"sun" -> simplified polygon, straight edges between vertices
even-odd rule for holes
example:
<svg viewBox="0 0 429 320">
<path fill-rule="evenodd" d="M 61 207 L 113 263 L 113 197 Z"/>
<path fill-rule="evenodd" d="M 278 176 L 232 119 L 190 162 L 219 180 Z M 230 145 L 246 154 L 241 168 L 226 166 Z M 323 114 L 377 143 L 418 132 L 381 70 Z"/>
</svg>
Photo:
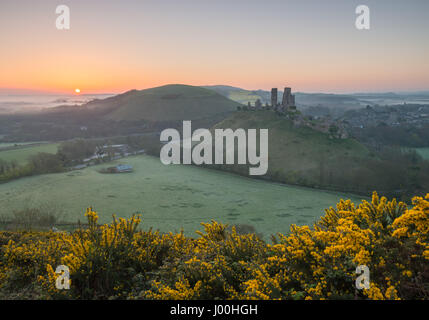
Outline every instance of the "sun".
<svg viewBox="0 0 429 320">
<path fill-rule="evenodd" d="M 81 91 L 79 88 L 76 88 L 75 91 L 75 93 L 79 94 Z"/>
</svg>

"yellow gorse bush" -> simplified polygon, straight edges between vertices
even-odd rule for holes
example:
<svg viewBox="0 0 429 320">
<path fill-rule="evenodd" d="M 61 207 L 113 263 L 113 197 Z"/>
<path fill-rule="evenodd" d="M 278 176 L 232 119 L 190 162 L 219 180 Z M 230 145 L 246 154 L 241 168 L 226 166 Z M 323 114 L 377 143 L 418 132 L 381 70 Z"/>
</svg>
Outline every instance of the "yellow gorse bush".
<svg viewBox="0 0 429 320">
<path fill-rule="evenodd" d="M 98 214 L 90 208 L 85 214 L 88 221 L 88 229 L 80 228 L 73 233 L 57 232 L 0 232 L 0 292 L 35 292 L 39 298 L 54 298 L 103 299 L 108 298 L 133 299 L 387 299 L 428 299 L 429 292 L 429 198 L 415 197 L 410 209 L 402 202 L 390 201 L 374 193 L 370 202 L 365 200 L 357 206 L 349 200 L 341 200 L 335 207 L 327 209 L 324 215 L 313 227 L 291 225 L 289 234 L 278 234 L 268 244 L 254 234 L 238 234 L 235 228 L 229 230 L 226 225 L 217 222 L 203 223 L 204 231 L 199 233 L 197 238 L 186 237 L 183 233 L 176 234 L 137 230 L 141 217 L 133 216 L 129 219 L 117 219 L 114 215 L 112 224 L 98 225 Z M 55 285 L 58 275 L 54 271 L 57 265 L 65 265 L 70 269 L 71 290 L 58 290 Z M 357 265 L 367 265 L 370 270 L 370 290 L 357 290 L 355 286 Z"/>
</svg>

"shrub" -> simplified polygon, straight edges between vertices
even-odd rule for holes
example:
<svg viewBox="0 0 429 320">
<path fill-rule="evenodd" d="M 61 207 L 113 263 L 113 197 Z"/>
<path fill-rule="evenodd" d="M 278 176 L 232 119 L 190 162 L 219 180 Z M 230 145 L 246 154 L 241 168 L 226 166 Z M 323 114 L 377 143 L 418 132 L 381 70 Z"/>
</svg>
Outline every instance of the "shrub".
<svg viewBox="0 0 429 320">
<path fill-rule="evenodd" d="M 62 213 L 61 209 L 54 205 L 50 204 L 45 204 L 37 206 L 27 206 L 22 209 L 12 211 L 12 215 L 0 214 L 0 224 L 4 229 L 11 230 L 29 231 L 36 230 L 48 230 L 52 229 L 58 221 Z"/>
<path fill-rule="evenodd" d="M 341 200 L 335 207 L 327 209 L 324 216 L 313 227 L 292 225 L 289 235 L 277 234 L 271 243 L 266 243 L 253 233 L 240 234 L 235 227 L 230 228 L 214 221 L 203 224 L 205 232 L 198 232 L 197 238 L 187 237 L 182 233 L 176 234 L 137 230 L 140 219 L 137 215 L 127 219 L 115 219 L 108 225 L 97 225 L 98 215 L 92 209 L 87 209 L 88 229 L 80 228 L 73 233 L 35 232 L 0 232 L 0 293 L 18 297 L 24 295 L 41 298 L 100 299 L 114 298 L 118 299 L 428 299 L 429 292 L 429 193 L 426 198 L 414 197 L 411 210 L 404 203 L 380 197 L 375 192 L 370 202 L 365 201 L 356 206 L 349 200 Z M 57 275 L 53 269 L 62 264 L 70 268 L 71 290 L 57 290 L 55 284 Z M 359 290 L 355 289 L 356 269 L 357 265 L 368 265 L 371 282 L 369 289 Z"/>
</svg>

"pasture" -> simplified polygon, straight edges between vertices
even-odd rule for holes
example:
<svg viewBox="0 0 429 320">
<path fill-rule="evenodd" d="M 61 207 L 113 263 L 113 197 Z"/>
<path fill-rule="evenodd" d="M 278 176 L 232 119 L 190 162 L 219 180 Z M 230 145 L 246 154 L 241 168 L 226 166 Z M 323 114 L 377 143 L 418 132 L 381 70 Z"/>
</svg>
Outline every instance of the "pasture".
<svg viewBox="0 0 429 320">
<path fill-rule="evenodd" d="M 44 143 L 42 142 L 0 142 L 0 150 L 7 148 L 15 147 L 19 147 L 26 146 L 33 144 Z"/>
<path fill-rule="evenodd" d="M 182 228 L 187 235 L 195 235 L 194 231 L 203 229 L 199 223 L 214 220 L 229 224 L 251 224 L 268 239 L 269 235 L 279 232 L 288 233 L 290 224 L 311 224 L 325 213 L 322 209 L 334 206 L 342 198 L 350 198 L 355 202 L 362 200 L 355 196 L 279 184 L 252 179 L 223 172 L 190 166 L 178 165 L 165 166 L 155 157 L 145 155 L 130 157 L 106 164 L 90 167 L 83 170 L 29 177 L 6 183 L 0 185 L 0 214 L 6 215 L 11 214 L 13 210 L 50 204 L 54 204 L 63 215 L 60 219 L 68 222 L 85 221 L 84 214 L 86 207 L 93 207 L 99 214 L 101 223 L 111 222 L 111 215 L 115 214 L 119 217 L 128 217 L 135 213 L 142 213 L 142 226 L 145 230 L 152 227 L 163 232 L 179 232 Z M 134 166 L 134 172 L 118 174 L 100 174 L 98 170 L 120 163 Z"/>
<path fill-rule="evenodd" d="M 52 153 L 56 153 L 59 145 L 58 143 L 34 143 L 30 144 L 26 143 L 0 143 L 0 159 L 7 161 L 15 161 L 19 164 L 22 165 L 26 163 L 31 155 L 34 155 L 40 152 Z M 14 145 L 17 144 L 17 146 Z"/>
<path fill-rule="evenodd" d="M 423 158 L 429 160 L 429 148 L 415 148 L 414 150 Z"/>
</svg>

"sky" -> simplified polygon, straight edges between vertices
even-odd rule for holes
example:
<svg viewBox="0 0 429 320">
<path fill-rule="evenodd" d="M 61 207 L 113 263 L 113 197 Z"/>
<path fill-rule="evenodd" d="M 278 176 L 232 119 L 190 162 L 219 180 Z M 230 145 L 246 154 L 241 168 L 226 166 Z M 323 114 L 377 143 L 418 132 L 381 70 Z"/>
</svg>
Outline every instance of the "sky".
<svg viewBox="0 0 429 320">
<path fill-rule="evenodd" d="M 344 93 L 359 92 L 412 91 L 429 90 L 429 1 L 425 0 L 293 0 L 56 0 L 0 0 L 0 87 L 3 91 L 21 89 L 71 93 L 78 87 L 82 93 L 116 93 L 174 83 L 194 85 L 230 85 L 250 89 L 266 89 L 289 86 L 295 91 Z M 58 30 L 55 25 L 57 15 L 54 10 L 60 3 L 70 7 L 70 30 Z M 355 27 L 356 7 L 363 4 L 370 8 L 370 30 L 359 30 Z"/>
</svg>

